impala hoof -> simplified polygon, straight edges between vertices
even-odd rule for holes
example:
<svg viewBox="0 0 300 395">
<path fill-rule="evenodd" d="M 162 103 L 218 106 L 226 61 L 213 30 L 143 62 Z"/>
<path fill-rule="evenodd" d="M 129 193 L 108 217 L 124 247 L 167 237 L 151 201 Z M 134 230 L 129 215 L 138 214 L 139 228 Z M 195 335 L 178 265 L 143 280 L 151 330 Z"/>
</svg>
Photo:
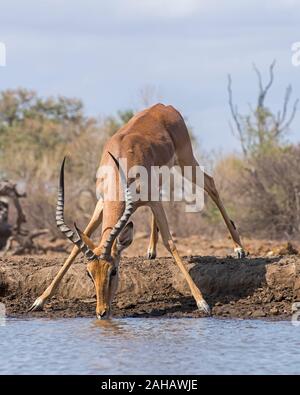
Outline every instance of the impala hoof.
<svg viewBox="0 0 300 395">
<path fill-rule="evenodd" d="M 208 315 L 211 315 L 211 310 L 209 306 L 205 300 L 203 298 L 202 300 L 197 302 L 197 306 L 200 311 L 202 311 Z"/>
<path fill-rule="evenodd" d="M 147 254 L 147 258 L 150 259 L 155 259 L 156 257 L 156 251 L 150 250 L 148 250 Z"/>
<path fill-rule="evenodd" d="M 39 297 L 40 298 L 37 298 L 30 308 L 29 307 L 28 312 L 35 311 L 39 311 L 43 310 L 44 303 L 45 303 L 43 299 Z"/>
<path fill-rule="evenodd" d="M 243 248 L 239 247 L 240 248 L 235 248 L 235 250 L 234 250 L 238 259 L 242 259 L 245 258 L 246 254 Z"/>
</svg>

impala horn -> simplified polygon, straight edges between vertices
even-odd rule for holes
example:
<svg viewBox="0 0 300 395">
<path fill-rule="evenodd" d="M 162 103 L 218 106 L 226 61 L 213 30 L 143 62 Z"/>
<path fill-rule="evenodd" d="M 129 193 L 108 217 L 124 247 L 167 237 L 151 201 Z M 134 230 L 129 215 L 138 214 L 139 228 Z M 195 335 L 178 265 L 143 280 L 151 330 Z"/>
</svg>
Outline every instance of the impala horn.
<svg viewBox="0 0 300 395">
<path fill-rule="evenodd" d="M 62 163 L 60 173 L 60 178 L 59 182 L 57 203 L 56 210 L 56 222 L 57 226 L 64 235 L 84 253 L 88 260 L 93 260 L 98 258 L 96 254 L 92 251 L 82 239 L 77 229 L 74 233 L 64 222 L 64 167 L 66 158 L 65 156 Z"/>
<path fill-rule="evenodd" d="M 111 254 L 111 249 L 114 242 L 125 226 L 128 220 L 133 212 L 133 201 L 131 193 L 129 188 L 127 184 L 127 180 L 123 170 L 120 165 L 119 161 L 109 152 L 108 153 L 112 158 L 116 165 L 118 169 L 124 193 L 125 206 L 124 211 L 121 217 L 116 224 L 112 229 L 104 245 L 104 250 L 100 257 L 100 258 L 105 259 L 109 258 Z"/>
</svg>

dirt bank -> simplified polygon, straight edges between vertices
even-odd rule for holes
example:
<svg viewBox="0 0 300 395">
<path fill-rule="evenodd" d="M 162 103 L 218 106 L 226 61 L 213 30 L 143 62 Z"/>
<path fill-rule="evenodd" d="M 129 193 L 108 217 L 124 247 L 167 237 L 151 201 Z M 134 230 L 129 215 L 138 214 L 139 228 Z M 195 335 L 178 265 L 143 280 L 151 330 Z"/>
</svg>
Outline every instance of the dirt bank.
<svg viewBox="0 0 300 395">
<path fill-rule="evenodd" d="M 292 303 L 300 300 L 300 255 L 288 255 L 286 256 L 254 257 L 238 260 L 230 257 L 192 256 L 184 258 L 195 281 L 200 287 L 215 316 L 253 318 L 265 317 L 280 318 L 290 318 L 292 313 Z M 5 303 L 7 312 L 9 316 L 61 317 L 94 316 L 95 302 L 93 286 L 87 275 L 84 262 L 81 258 L 71 267 L 54 298 L 45 307 L 43 312 L 26 313 L 26 311 L 35 299 L 46 287 L 59 269 L 65 255 L 44 257 L 34 256 L 0 258 L 0 302 Z M 124 257 L 121 262 L 120 284 L 113 308 L 114 316 L 145 316 L 196 317 L 202 315 L 198 311 L 182 276 L 171 258 L 163 257 L 152 261 L 144 258 Z"/>
</svg>

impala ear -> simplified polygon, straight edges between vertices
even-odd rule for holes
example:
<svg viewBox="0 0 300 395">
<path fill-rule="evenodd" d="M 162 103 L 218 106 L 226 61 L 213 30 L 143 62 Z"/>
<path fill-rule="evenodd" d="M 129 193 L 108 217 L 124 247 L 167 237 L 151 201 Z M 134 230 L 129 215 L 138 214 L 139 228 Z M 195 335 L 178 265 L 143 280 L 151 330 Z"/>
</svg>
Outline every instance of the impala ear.
<svg viewBox="0 0 300 395">
<path fill-rule="evenodd" d="M 119 236 L 117 240 L 117 248 L 118 252 L 120 252 L 126 248 L 132 243 L 133 239 L 133 223 L 131 222 L 129 222 L 124 228 Z"/>
<path fill-rule="evenodd" d="M 76 230 L 77 231 L 81 238 L 90 249 L 93 250 L 97 247 L 96 246 L 91 239 L 80 230 L 77 226 L 75 222 L 74 221 L 74 226 Z"/>
</svg>

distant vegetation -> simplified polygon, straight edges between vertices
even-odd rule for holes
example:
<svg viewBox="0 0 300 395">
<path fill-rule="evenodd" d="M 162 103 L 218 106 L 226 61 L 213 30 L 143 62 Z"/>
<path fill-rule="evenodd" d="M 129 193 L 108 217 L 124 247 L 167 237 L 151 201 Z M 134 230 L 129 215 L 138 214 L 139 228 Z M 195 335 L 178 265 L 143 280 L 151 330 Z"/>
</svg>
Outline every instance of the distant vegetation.
<svg viewBox="0 0 300 395">
<path fill-rule="evenodd" d="M 258 81 L 258 96 L 256 104 L 250 109 L 248 114 L 240 114 L 233 102 L 231 77 L 229 75 L 228 84 L 229 104 L 234 124 L 231 128 L 241 143 L 242 155 L 230 155 L 217 162 L 215 168 L 215 174 L 225 201 L 232 211 L 232 215 L 238 222 L 246 234 L 251 235 L 278 238 L 291 238 L 300 234 L 300 145 L 293 145 L 288 142 L 288 133 L 297 110 L 298 100 L 291 104 L 291 98 L 292 90 L 291 85 L 287 87 L 283 100 L 282 110 L 275 113 L 266 104 L 266 99 L 273 82 L 275 61 L 270 65 L 268 82 L 264 85 L 259 70 L 254 66 Z"/>
<path fill-rule="evenodd" d="M 0 176 L 18 182 L 19 189 L 25 188 L 27 193 L 26 205 L 27 219 L 29 226 L 40 228 L 49 227 L 55 234 L 54 217 L 54 209 L 60 163 L 65 155 L 69 156 L 66 174 L 67 211 L 75 213 L 79 221 L 86 222 L 86 216 L 92 212 L 92 206 L 96 203 L 95 188 L 96 170 L 100 160 L 103 144 L 122 124 L 132 117 L 133 111 L 119 112 L 116 116 L 103 119 L 96 119 L 85 115 L 83 105 L 80 100 L 63 97 L 51 98 L 41 98 L 34 92 L 23 89 L 2 91 L 0 95 Z"/>
</svg>

